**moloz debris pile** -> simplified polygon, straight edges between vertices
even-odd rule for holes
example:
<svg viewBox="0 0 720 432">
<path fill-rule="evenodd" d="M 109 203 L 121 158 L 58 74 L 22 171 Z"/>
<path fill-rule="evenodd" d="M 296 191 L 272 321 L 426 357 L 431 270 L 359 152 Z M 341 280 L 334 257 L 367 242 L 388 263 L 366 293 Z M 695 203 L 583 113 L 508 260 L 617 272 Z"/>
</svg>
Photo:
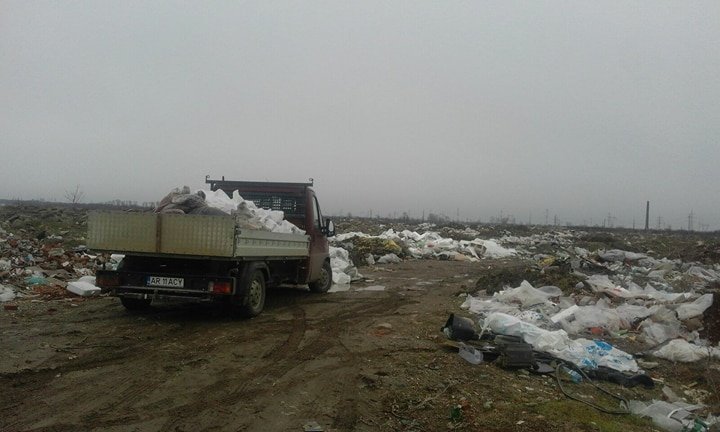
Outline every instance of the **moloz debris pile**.
<svg viewBox="0 0 720 432">
<path fill-rule="evenodd" d="M 95 294 L 100 291 L 94 285 L 94 273 L 106 257 L 91 254 L 83 244 L 86 228 L 87 210 L 67 207 L 61 208 L 34 206 L 2 206 L 0 211 L 0 300 L 8 310 L 18 307 L 12 302 L 22 297 L 37 300 L 63 299 L 76 301 L 83 297 Z"/>
<path fill-rule="evenodd" d="M 687 262 L 680 256 L 669 258 L 650 249 L 642 250 L 643 241 L 625 242 L 612 236 L 567 229 L 520 235 L 501 231 L 488 240 L 476 236 L 481 233 L 470 228 L 441 230 L 429 223 L 414 227 L 396 227 L 371 235 L 357 230 L 337 235 L 333 240 L 333 267 L 335 283 L 348 283 L 363 278 L 356 266 L 389 265 L 407 260 L 425 259 L 471 261 L 512 258 L 513 265 L 505 266 L 497 278 L 480 277 L 475 292 L 467 295 L 460 307 L 473 314 L 479 333 L 472 332 L 475 346 L 458 345 L 459 354 L 471 363 L 497 359 L 499 363 L 548 372 L 564 370 L 569 377 L 606 380 L 629 386 L 640 383 L 652 388 L 654 381 L 643 368 L 654 367 L 656 359 L 687 363 L 720 360 L 720 330 L 717 304 L 713 300 L 720 284 L 720 264 L 713 260 L 713 249 L 700 240 L 696 245 L 703 253 L 689 253 Z M 704 404 L 687 402 L 675 397 L 668 400 L 620 400 L 621 406 L 610 410 L 649 417 L 664 430 L 690 430 L 698 423 L 701 431 L 718 421 Z M 443 330 L 450 339 L 453 320 L 461 322 L 460 318 L 451 316 Z M 619 348 L 615 344 L 628 348 L 634 355 Z M 663 391 L 668 395 L 673 390 L 666 386 Z M 620 249 L 616 246 L 630 246 L 633 250 Z M 531 352 L 542 362 L 531 360 Z M 443 237 L 449 233 L 459 238 Z"/>
</svg>

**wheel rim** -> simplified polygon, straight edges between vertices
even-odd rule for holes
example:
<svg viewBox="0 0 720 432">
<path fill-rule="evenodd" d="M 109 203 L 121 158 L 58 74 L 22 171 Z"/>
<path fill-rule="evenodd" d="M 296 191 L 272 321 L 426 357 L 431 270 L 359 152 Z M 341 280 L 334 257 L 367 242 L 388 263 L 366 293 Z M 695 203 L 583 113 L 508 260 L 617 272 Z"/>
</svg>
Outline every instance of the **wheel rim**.
<svg viewBox="0 0 720 432">
<path fill-rule="evenodd" d="M 257 308 L 261 304 L 262 300 L 262 284 L 258 279 L 254 279 L 250 285 L 250 289 L 249 296 L 250 304 L 253 308 Z"/>
<path fill-rule="evenodd" d="M 321 275 L 320 280 L 322 288 L 323 287 L 328 286 L 330 280 L 330 276 L 328 271 L 326 267 L 323 267 L 321 271 Z"/>
</svg>

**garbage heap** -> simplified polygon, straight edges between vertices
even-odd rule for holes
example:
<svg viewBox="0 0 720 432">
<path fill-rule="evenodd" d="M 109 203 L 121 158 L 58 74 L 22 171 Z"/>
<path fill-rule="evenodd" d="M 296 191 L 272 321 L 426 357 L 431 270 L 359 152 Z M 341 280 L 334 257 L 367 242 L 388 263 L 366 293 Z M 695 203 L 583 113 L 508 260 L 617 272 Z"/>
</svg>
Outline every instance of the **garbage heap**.
<svg viewBox="0 0 720 432">
<path fill-rule="evenodd" d="M 502 247 L 494 239 L 455 240 L 451 238 L 443 237 L 440 233 L 433 231 L 418 232 L 407 230 L 397 231 L 390 229 L 374 237 L 362 232 L 352 232 L 339 234 L 330 239 L 333 246 L 331 250 L 331 262 L 333 269 L 335 283 L 350 283 L 361 278 L 354 263 L 362 265 L 389 264 L 399 263 L 404 259 L 433 259 L 476 262 L 484 258 L 506 258 L 516 256 L 516 250 Z"/>
<path fill-rule="evenodd" d="M 103 258 L 88 253 L 86 246 L 78 243 L 83 240 L 79 233 L 86 231 L 85 212 L 71 208 L 18 207 L 3 207 L 3 219 L 0 228 L 0 301 L 12 308 L 11 302 L 19 297 L 27 297 L 41 300 L 69 298 L 76 296 L 66 289 L 70 284 L 84 277 L 92 277 Z"/>
<path fill-rule="evenodd" d="M 497 241 L 505 247 L 512 247 L 527 266 L 545 274 L 567 273 L 578 281 L 574 286 L 561 288 L 553 285 L 533 285 L 527 281 L 506 284 L 501 290 L 487 290 L 479 283 L 479 293 L 467 296 L 461 307 L 475 314 L 475 320 L 483 332 L 518 338 L 535 351 L 566 362 L 587 373 L 608 369 L 623 374 L 644 374 L 644 369 L 657 366 L 647 356 L 677 362 L 693 362 L 719 360 L 718 308 L 714 301 L 720 282 L 720 267 L 717 262 L 684 261 L 680 259 L 656 258 L 651 252 L 643 253 L 618 249 L 597 249 L 592 252 L 577 245 L 585 233 L 568 231 L 547 233 L 524 237 L 506 235 Z M 649 417 L 664 430 L 691 430 L 699 418 L 693 413 L 701 411 L 702 405 L 676 401 L 628 401 L 628 412 Z M 632 347 L 633 352 L 645 354 L 641 360 L 614 345 Z M 716 423 L 717 419 L 711 416 L 703 420 L 706 424 Z"/>
</svg>

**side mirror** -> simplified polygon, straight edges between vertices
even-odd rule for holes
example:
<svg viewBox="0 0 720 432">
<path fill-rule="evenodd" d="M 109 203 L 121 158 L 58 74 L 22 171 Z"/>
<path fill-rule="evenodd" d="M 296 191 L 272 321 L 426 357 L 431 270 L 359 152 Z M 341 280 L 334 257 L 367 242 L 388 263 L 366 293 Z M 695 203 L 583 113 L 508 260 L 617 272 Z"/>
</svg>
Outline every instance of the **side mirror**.
<svg viewBox="0 0 720 432">
<path fill-rule="evenodd" d="M 333 237 L 335 234 L 335 229 L 334 224 L 331 219 L 326 219 L 325 222 L 325 226 L 323 230 L 324 234 L 328 237 Z"/>
</svg>

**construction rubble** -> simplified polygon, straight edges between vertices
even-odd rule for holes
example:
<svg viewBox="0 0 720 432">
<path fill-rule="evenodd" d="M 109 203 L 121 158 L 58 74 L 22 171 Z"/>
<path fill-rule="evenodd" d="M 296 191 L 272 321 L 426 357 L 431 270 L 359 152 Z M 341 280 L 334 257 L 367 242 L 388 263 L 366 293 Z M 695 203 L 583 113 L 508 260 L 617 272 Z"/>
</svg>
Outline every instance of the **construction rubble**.
<svg viewBox="0 0 720 432">
<path fill-rule="evenodd" d="M 86 227 L 86 215 L 73 209 L 62 210 L 47 208 L 25 207 L 5 216 L 4 224 L 0 229 L 0 302 L 7 304 L 21 298 L 35 300 L 63 299 L 70 301 L 80 300 L 77 296 L 95 295 L 100 291 L 94 284 L 94 274 L 96 269 L 101 266 L 104 258 L 91 253 L 83 244 Z M 55 232 L 49 230 L 52 226 L 63 227 Z"/>
<path fill-rule="evenodd" d="M 234 215 L 239 226 L 249 229 L 255 229 L 285 233 L 302 234 L 306 232 L 285 219 L 282 211 L 264 209 L 258 207 L 251 201 L 243 199 L 237 190 L 233 192 L 231 197 L 221 190 L 214 191 L 208 190 L 199 190 L 192 194 L 188 185 L 174 189 L 159 202 L 154 211 L 158 213 L 173 214 L 222 215 Z"/>
<path fill-rule="evenodd" d="M 643 253 L 614 248 L 591 249 L 578 245 L 591 235 L 583 231 L 561 230 L 523 236 L 507 233 L 491 239 L 467 238 L 480 233 L 468 228 L 454 232 L 461 240 L 445 237 L 427 225 L 418 231 L 389 229 L 376 235 L 355 231 L 337 235 L 332 241 L 333 281 L 339 285 L 362 279 L 355 262 L 362 266 L 392 265 L 407 260 L 448 260 L 477 262 L 489 259 L 511 259 L 524 263 L 528 274 L 537 276 L 538 281 L 561 280 L 564 286 L 545 285 L 535 286 L 524 279 L 517 284 L 519 271 L 499 287 L 483 286 L 483 278 L 478 281 L 476 293 L 466 295 L 461 307 L 474 315 L 474 321 L 480 330 L 478 339 L 492 335 L 515 338 L 540 356 L 545 355 L 583 373 L 598 376 L 599 371 L 614 371 L 615 382 L 642 382 L 652 387 L 653 380 L 644 374 L 643 365 L 652 365 L 648 358 L 664 359 L 673 362 L 696 362 L 707 359 L 720 360 L 719 334 L 715 318 L 709 329 L 704 326 L 704 314 L 713 305 L 714 295 L 720 285 L 720 264 L 716 261 L 686 261 L 659 256 L 652 251 Z M 667 431 L 704 430 L 718 420 L 711 415 L 700 417 L 704 405 L 670 401 L 623 401 L 621 411 L 651 418 L 656 425 Z M 483 362 L 483 351 L 461 343 L 459 347 L 461 357 L 474 364 Z M 696 423 L 704 425 L 698 429 L 692 429 Z M 615 343 L 630 349 L 620 349 Z"/>
</svg>

